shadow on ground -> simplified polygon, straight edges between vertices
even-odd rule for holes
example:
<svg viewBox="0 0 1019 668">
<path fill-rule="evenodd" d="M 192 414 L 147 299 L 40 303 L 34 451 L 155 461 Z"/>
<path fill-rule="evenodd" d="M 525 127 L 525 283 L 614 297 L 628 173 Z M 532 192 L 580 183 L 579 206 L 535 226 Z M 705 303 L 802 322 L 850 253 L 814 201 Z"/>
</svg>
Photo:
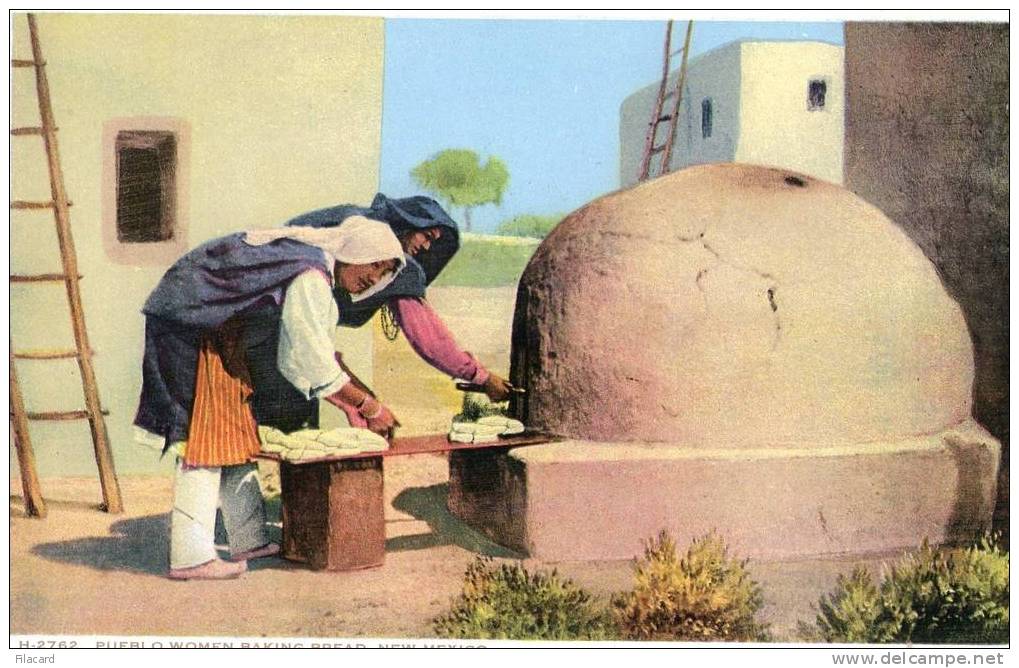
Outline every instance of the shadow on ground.
<svg viewBox="0 0 1019 668">
<path fill-rule="evenodd" d="M 50 560 L 85 566 L 102 571 L 119 571 L 164 576 L 168 567 L 169 514 L 158 514 L 120 520 L 110 525 L 108 536 L 82 538 L 41 544 L 32 548 L 32 553 Z M 523 558 L 519 554 L 492 541 L 450 514 L 446 508 L 447 484 L 405 489 L 393 502 L 395 508 L 427 523 L 432 532 L 427 534 L 395 537 L 386 541 L 386 551 L 420 550 L 440 546 L 453 545 L 480 555 L 509 558 Z M 281 542 L 281 510 L 279 496 L 266 499 L 267 528 L 270 541 Z M 307 566 L 276 558 L 249 561 L 249 570 L 276 569 L 301 569 Z M 218 519 L 216 534 L 217 547 L 223 548 L 226 544 L 225 530 Z M 220 556 L 228 556 L 224 550 Z"/>
<path fill-rule="evenodd" d="M 110 535 L 105 537 L 92 537 L 41 544 L 32 548 L 32 553 L 50 560 L 85 566 L 102 571 L 123 571 L 164 576 L 168 568 L 169 530 L 169 514 L 159 514 L 121 520 L 113 523 L 109 529 Z M 266 500 L 267 528 L 270 541 L 281 542 L 279 498 Z M 279 558 L 265 558 L 248 562 L 248 570 L 303 568 L 301 564 L 294 564 Z M 222 526 L 221 518 L 217 517 L 216 542 L 221 558 L 228 556 L 225 531 Z"/>
<path fill-rule="evenodd" d="M 127 519 L 115 522 L 110 527 L 110 535 L 106 537 L 91 537 L 37 545 L 32 549 L 32 553 L 52 560 L 81 565 L 104 571 L 127 571 L 146 574 L 163 575 L 167 569 L 168 514 L 160 514 Z"/>
<path fill-rule="evenodd" d="M 415 519 L 426 522 L 431 530 L 428 534 L 402 536 L 388 539 L 385 546 L 387 551 L 395 551 L 418 550 L 447 545 L 454 545 L 474 553 L 487 556 L 509 558 L 523 558 L 520 554 L 496 543 L 452 515 L 448 510 L 446 504 L 448 485 L 444 483 L 425 487 L 409 488 L 399 493 L 393 501 L 393 507 L 402 512 L 412 515 Z"/>
</svg>

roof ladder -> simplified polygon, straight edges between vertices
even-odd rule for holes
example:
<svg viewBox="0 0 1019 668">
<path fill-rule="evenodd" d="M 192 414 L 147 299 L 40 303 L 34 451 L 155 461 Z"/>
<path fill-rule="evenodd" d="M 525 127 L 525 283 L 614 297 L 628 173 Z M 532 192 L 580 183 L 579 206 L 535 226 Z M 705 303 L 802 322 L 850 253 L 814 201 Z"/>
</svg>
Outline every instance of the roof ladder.
<svg viewBox="0 0 1019 668">
<path fill-rule="evenodd" d="M 10 418 L 21 475 L 26 511 L 30 516 L 46 517 L 46 506 L 42 497 L 29 430 L 29 420 L 88 420 L 91 432 L 102 492 L 104 510 L 111 513 L 123 512 L 120 489 L 114 467 L 110 445 L 99 397 L 81 299 L 77 262 L 70 224 L 69 209 L 70 203 L 66 197 L 48 83 L 34 14 L 27 14 L 32 53 L 32 60 L 11 60 L 12 68 L 34 68 L 41 127 L 11 128 L 11 135 L 15 137 L 42 137 L 48 166 L 51 200 L 42 202 L 11 201 L 11 210 L 52 210 L 54 217 L 63 272 L 55 274 L 10 275 L 10 282 L 35 286 L 61 283 L 65 286 L 75 344 L 74 349 L 56 350 L 14 351 L 12 339 L 10 351 Z M 17 377 L 15 359 L 50 361 L 60 359 L 76 359 L 80 373 L 85 405 L 84 410 L 40 412 L 27 412 Z"/>
<path fill-rule="evenodd" d="M 661 153 L 658 172 L 655 176 L 660 176 L 670 171 L 670 163 L 687 69 L 687 64 L 693 21 L 688 21 L 683 47 L 673 52 L 671 48 L 673 20 L 667 22 L 665 38 L 662 76 L 655 104 L 648 127 L 643 155 L 638 176 L 638 183 L 652 178 L 652 156 Z M 672 57 L 682 53 L 681 64 L 673 90 L 667 90 L 670 73 L 670 62 Z M 664 144 L 656 144 L 659 125 L 668 121 L 668 131 Z M 670 97 L 672 102 L 670 110 L 667 114 L 663 114 L 665 103 Z"/>
</svg>

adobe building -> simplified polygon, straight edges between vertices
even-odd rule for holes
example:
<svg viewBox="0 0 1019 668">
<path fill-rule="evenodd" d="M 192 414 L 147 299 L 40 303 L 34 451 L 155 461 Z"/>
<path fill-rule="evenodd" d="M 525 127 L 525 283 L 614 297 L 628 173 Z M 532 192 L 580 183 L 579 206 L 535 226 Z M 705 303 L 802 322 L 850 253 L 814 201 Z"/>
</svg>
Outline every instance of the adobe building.
<svg viewBox="0 0 1019 668">
<path fill-rule="evenodd" d="M 143 330 L 142 303 L 167 268 L 183 252 L 211 238 L 244 229 L 276 226 L 302 211 L 346 201 L 367 203 L 376 192 L 379 176 L 383 75 L 383 22 L 382 18 L 136 14 L 40 14 L 36 18 L 49 81 L 80 272 L 85 313 L 117 473 L 155 471 L 159 455 L 135 443 L 132 423 L 140 391 Z M 30 283 L 11 286 L 11 337 L 15 349 L 74 347 L 63 285 Z M 32 422 L 31 431 L 40 475 L 96 475 L 87 420 L 70 422 Z M 28 411 L 79 410 L 84 404 L 75 360 L 19 360 L 17 368 Z M 60 261 L 52 210 L 11 211 L 11 274 L 60 273 Z M 43 140 L 32 136 L 12 138 L 12 199 L 50 200 Z M 33 68 L 13 69 L 13 126 L 40 125 Z M 358 375 L 371 376 L 371 330 L 338 332 Z M 15 58 L 31 58 L 26 15 L 16 14 L 13 23 Z M 122 208 L 129 202 L 143 213 L 130 222 L 118 213 L 118 186 Z M 116 167 L 134 160 L 133 173 L 148 176 L 129 184 Z"/>
<path fill-rule="evenodd" d="M 843 50 L 840 46 L 814 41 L 761 41 L 745 40 L 723 45 L 689 61 L 670 164 L 670 172 L 699 163 L 738 162 L 782 167 L 836 183 L 842 183 L 844 106 L 843 93 Z M 630 187 L 637 182 L 647 131 L 660 83 L 656 81 L 624 99 L 620 113 L 620 187 Z M 655 146 L 664 144 L 670 123 L 664 122 L 658 126 Z M 660 153 L 652 157 L 652 174 L 658 174 Z M 674 89 L 679 69 L 670 74 L 668 91 Z"/>
<path fill-rule="evenodd" d="M 1007 531 L 1009 414 L 1009 25 L 1002 23 L 847 23 L 845 28 L 846 86 L 845 186 L 889 215 L 914 241 L 937 268 L 947 291 L 961 305 L 973 342 L 975 356 L 974 417 L 1002 442 L 1003 455 L 996 525 Z"/>
</svg>

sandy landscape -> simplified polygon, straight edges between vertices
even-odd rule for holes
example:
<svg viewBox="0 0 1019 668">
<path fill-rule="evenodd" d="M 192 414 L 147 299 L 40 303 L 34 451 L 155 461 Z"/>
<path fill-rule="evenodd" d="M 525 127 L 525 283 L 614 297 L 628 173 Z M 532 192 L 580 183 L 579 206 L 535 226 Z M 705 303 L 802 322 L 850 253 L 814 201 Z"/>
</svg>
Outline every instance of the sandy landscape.
<svg viewBox="0 0 1019 668">
<path fill-rule="evenodd" d="M 98 496 L 95 480 L 78 478 L 44 480 L 50 515 L 44 520 L 25 518 L 19 494 L 10 496 L 11 571 L 10 576 L 10 632 L 15 635 L 31 634 L 201 636 L 260 638 L 419 638 L 432 636 L 431 620 L 446 610 L 460 590 L 464 568 L 480 553 L 507 560 L 519 557 L 483 537 L 451 516 L 445 509 L 447 463 L 440 455 L 394 458 L 386 463 L 386 562 L 379 568 L 353 572 L 317 572 L 275 557 L 252 563 L 252 569 L 237 580 L 218 582 L 178 582 L 166 580 L 168 508 L 172 497 L 168 476 L 130 476 L 121 479 L 127 511 L 121 516 L 106 515 L 88 500 Z M 832 586 L 839 572 L 848 572 L 856 562 L 877 566 L 877 559 L 751 563 L 751 571 L 765 588 L 764 618 L 772 623 L 776 640 L 794 640 L 797 620 L 813 618 L 812 606 L 820 594 Z M 602 598 L 630 586 L 631 564 L 627 561 L 544 564 L 524 559 L 528 569 L 555 568 Z M 278 524 L 278 506 L 270 505 L 270 521 Z"/>
<path fill-rule="evenodd" d="M 251 570 L 235 582 L 174 582 L 166 579 L 171 478 L 169 474 L 121 476 L 126 513 L 114 517 L 98 510 L 99 482 L 91 478 L 51 477 L 42 480 L 50 515 L 44 520 L 25 518 L 18 480 L 11 480 L 10 514 L 11 570 L 10 624 L 12 634 L 134 635 L 347 638 L 414 638 L 431 636 L 431 620 L 446 610 L 459 591 L 466 566 L 479 554 L 514 560 L 521 557 L 494 543 L 453 517 L 446 509 L 447 462 L 443 456 L 423 455 L 387 460 L 385 473 L 387 556 L 383 567 L 355 572 L 316 572 L 278 558 L 253 562 Z M 375 387 L 404 423 L 403 435 L 446 431 L 463 398 L 451 381 L 419 360 L 402 337 L 391 343 L 376 332 Z M 434 288 L 430 299 L 463 346 L 498 373 L 507 373 L 514 288 Z M 812 606 L 834 583 L 838 573 L 847 572 L 857 563 L 879 564 L 881 554 L 872 559 L 753 563 L 750 570 L 765 588 L 764 618 L 772 623 L 776 640 L 794 640 L 797 621 L 813 619 Z M 547 563 L 523 560 L 528 569 L 555 568 L 603 599 L 631 585 L 630 561 Z M 279 488 L 271 465 L 265 465 L 263 481 L 270 495 Z M 270 521 L 278 537 L 280 531 L 278 502 L 269 505 Z"/>
</svg>

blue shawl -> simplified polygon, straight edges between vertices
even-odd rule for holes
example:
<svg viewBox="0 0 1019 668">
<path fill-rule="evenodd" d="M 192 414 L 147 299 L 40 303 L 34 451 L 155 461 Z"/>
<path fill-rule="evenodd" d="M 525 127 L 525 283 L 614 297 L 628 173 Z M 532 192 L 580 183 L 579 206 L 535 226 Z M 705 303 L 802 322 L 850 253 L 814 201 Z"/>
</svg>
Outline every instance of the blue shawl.
<svg viewBox="0 0 1019 668">
<path fill-rule="evenodd" d="M 416 259 L 406 255 L 407 265 L 387 288 L 360 302 L 351 302 L 349 294 L 339 289 L 333 291 L 339 307 L 339 326 L 358 327 L 369 321 L 382 305 L 392 298 L 401 296 L 424 297 L 426 288 L 438 275 L 459 249 L 460 243 L 458 225 L 435 200 L 422 195 L 392 200 L 379 192 L 369 208 L 348 204 L 324 208 L 300 215 L 287 222 L 287 226 L 333 227 L 339 225 L 350 216 L 358 215 L 388 223 L 398 237 L 409 229 L 425 229 L 438 226 L 443 228 L 441 237 L 433 242 L 428 250 L 420 253 Z"/>
<path fill-rule="evenodd" d="M 279 373 L 276 364 L 280 314 L 286 288 L 295 277 L 312 267 L 331 274 L 321 250 L 287 238 L 256 247 L 243 242 L 243 232 L 205 242 L 179 259 L 165 274 L 142 308 L 146 320 L 142 391 L 134 424 L 166 438 L 166 445 L 186 439 L 193 400 L 198 357 L 202 339 L 232 318 L 243 322 L 243 343 L 253 387 L 252 408 L 258 422 L 289 431 L 317 424 L 317 401 L 309 401 Z"/>
</svg>

